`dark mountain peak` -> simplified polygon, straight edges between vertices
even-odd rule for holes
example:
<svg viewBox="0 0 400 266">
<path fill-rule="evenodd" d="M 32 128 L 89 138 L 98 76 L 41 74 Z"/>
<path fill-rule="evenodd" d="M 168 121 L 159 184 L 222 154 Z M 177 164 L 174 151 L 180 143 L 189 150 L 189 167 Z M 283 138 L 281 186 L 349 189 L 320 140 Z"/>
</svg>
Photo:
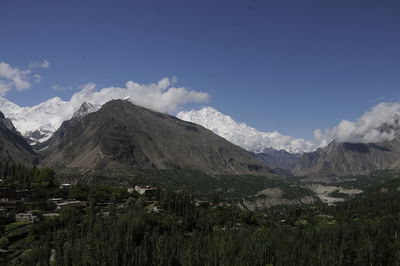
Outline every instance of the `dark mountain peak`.
<svg viewBox="0 0 400 266">
<path fill-rule="evenodd" d="M 22 136 L 17 130 L 14 126 L 12 122 L 9 118 L 5 117 L 5 115 L 4 114 L 0 112 L 0 122 L 11 131 L 18 135 Z"/>
<path fill-rule="evenodd" d="M 117 110 L 138 109 L 144 109 L 146 108 L 142 107 L 136 105 L 127 99 L 113 99 L 115 100 L 111 100 L 105 103 L 101 108 L 102 111 L 113 111 Z"/>
<path fill-rule="evenodd" d="M 248 152 L 218 136 L 201 126 L 183 121 L 169 115 L 153 111 L 136 105 L 126 100 L 113 100 L 103 105 L 100 110 L 84 117 L 80 120 L 64 122 L 62 127 L 49 139 L 48 143 L 50 154 L 45 160 L 44 164 L 49 165 L 61 164 L 67 167 L 88 168 L 143 168 L 198 170 L 213 174 L 267 174 L 271 171 L 265 167 Z"/>
<path fill-rule="evenodd" d="M 111 100 L 107 102 L 103 105 L 103 107 L 112 106 L 118 106 L 116 107 L 123 105 L 128 105 L 140 107 L 134 104 L 128 99 L 114 99 L 112 100 Z"/>
<path fill-rule="evenodd" d="M 314 152 L 304 154 L 298 161 L 292 171 L 296 175 L 302 176 L 309 175 L 317 176 L 324 175 L 335 175 L 339 176 L 360 175 L 367 175 L 374 171 L 398 167 L 400 160 L 400 139 L 397 137 L 391 141 L 387 141 L 378 143 L 356 143 L 332 141 L 325 147 Z"/>
<path fill-rule="evenodd" d="M 35 153 L 27 142 L 15 128 L 12 123 L 10 119 L 6 118 L 3 113 L 0 112 L 0 160 L 3 161 L 8 161 L 8 160 L 27 164 L 31 164 L 35 157 Z"/>
<path fill-rule="evenodd" d="M 154 116 L 158 118 L 175 119 L 181 121 L 183 120 L 178 119 L 174 116 L 169 115 L 165 113 L 163 113 L 156 111 L 140 106 L 137 105 L 133 103 L 128 99 L 115 99 L 106 103 L 101 107 L 100 111 L 108 113 L 117 117 L 122 117 L 125 115 L 131 116 L 134 115 L 143 115 L 145 114 Z M 185 122 L 188 123 L 190 122 Z"/>
</svg>

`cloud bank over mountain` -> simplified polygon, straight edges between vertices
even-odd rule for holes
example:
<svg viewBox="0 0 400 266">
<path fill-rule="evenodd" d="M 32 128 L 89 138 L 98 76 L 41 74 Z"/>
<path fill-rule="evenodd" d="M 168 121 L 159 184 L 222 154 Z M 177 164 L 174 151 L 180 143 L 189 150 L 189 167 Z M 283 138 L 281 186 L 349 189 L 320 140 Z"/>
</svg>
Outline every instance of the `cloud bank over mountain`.
<svg viewBox="0 0 400 266">
<path fill-rule="evenodd" d="M 308 152 L 327 145 L 333 140 L 340 142 L 365 143 L 374 143 L 392 140 L 395 136 L 400 116 L 400 103 L 386 103 L 382 102 L 375 106 L 355 121 L 342 120 L 338 125 L 332 128 L 314 130 L 314 140 L 306 140 L 281 134 L 277 131 L 269 132 L 262 132 L 248 126 L 244 123 L 238 123 L 229 116 L 223 114 L 211 107 L 206 107 L 200 110 L 194 110 L 187 112 L 181 112 L 177 114 L 178 118 L 199 124 L 211 130 L 215 133 L 248 150 L 255 152 L 261 152 L 267 148 L 281 149 L 293 153 Z M 71 118 L 75 111 L 85 102 L 100 106 L 113 99 L 128 99 L 135 104 L 161 112 L 172 113 L 189 103 L 203 103 L 209 101 L 209 95 L 204 92 L 195 91 L 181 86 L 176 86 L 177 79 L 165 77 L 156 82 L 148 84 L 142 84 L 129 80 L 124 87 L 112 87 L 97 89 L 95 83 L 89 83 L 82 86 L 66 102 L 57 96 L 37 105 L 29 107 L 21 107 L 4 98 L 0 97 L 0 110 L 13 121 L 16 128 L 24 135 L 28 135 L 35 131 L 39 131 L 41 140 L 45 140 L 60 126 L 62 122 Z M 0 62 L 0 96 L 4 95 L 11 90 L 22 91 L 30 88 L 32 83 L 40 81 L 41 76 L 34 73 L 34 69 L 46 69 L 50 66 L 47 60 L 40 63 L 34 62 L 24 69 L 15 68 L 4 62 Z"/>
<path fill-rule="evenodd" d="M 115 87 L 106 88 L 96 91 L 94 83 L 89 83 L 82 87 L 82 90 L 74 94 L 71 98 L 70 103 L 76 107 L 86 101 L 101 105 L 112 99 L 118 99 L 129 98 L 135 104 L 158 111 L 170 113 L 176 110 L 180 106 L 189 103 L 203 103 L 209 100 L 209 96 L 207 93 L 190 90 L 184 87 L 174 87 L 177 81 L 175 77 L 171 78 L 164 77 L 156 83 L 146 84 L 140 84 L 133 81 L 128 81 L 125 88 Z"/>
<path fill-rule="evenodd" d="M 321 147 L 328 145 L 331 141 L 358 143 L 375 143 L 392 140 L 399 128 L 400 108 L 400 103 L 380 103 L 362 115 L 357 121 L 353 122 L 347 120 L 343 120 L 336 126 L 330 129 L 318 129 L 314 131 L 315 139 L 309 141 L 299 138 L 295 138 L 283 135 L 277 131 L 269 132 L 262 132 L 248 126 L 244 123 L 238 123 L 229 116 L 223 114 L 211 107 L 206 107 L 199 110 L 194 110 L 187 112 L 183 111 L 177 114 L 177 117 L 184 120 L 199 124 L 211 130 L 215 133 L 240 146 L 250 151 L 258 153 L 267 148 L 281 149 L 291 153 L 296 153 L 309 152 Z"/>
<path fill-rule="evenodd" d="M 140 84 L 133 81 L 128 81 L 125 88 L 115 87 L 104 88 L 97 90 L 95 83 L 89 83 L 80 87 L 80 91 L 76 92 L 67 102 L 58 97 L 55 97 L 43 103 L 30 107 L 21 107 L 11 102 L 4 98 L 0 97 L 0 110 L 8 117 L 12 120 L 16 128 L 24 135 L 28 135 L 37 130 L 43 135 L 42 141 L 49 137 L 60 126 L 62 122 L 71 118 L 75 111 L 85 102 L 91 103 L 95 105 L 102 105 L 107 102 L 114 99 L 128 99 L 135 104 L 152 109 L 157 111 L 170 113 L 174 111 L 180 106 L 189 103 L 199 103 L 206 102 L 210 96 L 207 93 L 190 90 L 184 87 L 176 87 L 176 78 L 163 78 L 156 83 L 144 84 Z"/>
<path fill-rule="evenodd" d="M 392 140 L 395 137 L 396 129 L 398 129 L 400 114 L 400 103 L 383 103 L 376 104 L 370 111 L 364 113 L 357 121 L 353 122 L 347 120 L 343 120 L 336 126 L 331 129 L 326 129 L 324 130 L 318 129 L 314 131 L 315 139 L 319 146 L 324 146 L 333 140 L 340 142 L 363 143 L 375 143 Z"/>
</svg>

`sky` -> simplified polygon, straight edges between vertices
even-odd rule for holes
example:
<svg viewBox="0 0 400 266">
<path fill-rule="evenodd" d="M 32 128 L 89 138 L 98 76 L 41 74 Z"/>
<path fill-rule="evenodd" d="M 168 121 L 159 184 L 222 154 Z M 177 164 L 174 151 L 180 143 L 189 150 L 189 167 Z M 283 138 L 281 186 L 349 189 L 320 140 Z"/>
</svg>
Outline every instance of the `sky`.
<svg viewBox="0 0 400 266">
<path fill-rule="evenodd" d="M 75 0 L 61 1 L 2 0 L 0 4 L 0 94 L 21 106 L 32 106 L 55 96 L 68 100 L 76 93 L 88 87 L 95 91 L 107 88 L 154 89 L 147 100 L 154 102 L 162 98 L 164 111 L 173 113 L 209 105 L 239 121 L 263 131 L 277 130 L 283 134 L 299 138 L 312 139 L 316 128 L 333 128 L 344 119 L 355 121 L 367 111 L 382 102 L 400 102 L 400 1 L 320 1 L 259 1 L 231 0 L 133 1 Z M 164 107 L 172 101 L 172 108 Z"/>
</svg>

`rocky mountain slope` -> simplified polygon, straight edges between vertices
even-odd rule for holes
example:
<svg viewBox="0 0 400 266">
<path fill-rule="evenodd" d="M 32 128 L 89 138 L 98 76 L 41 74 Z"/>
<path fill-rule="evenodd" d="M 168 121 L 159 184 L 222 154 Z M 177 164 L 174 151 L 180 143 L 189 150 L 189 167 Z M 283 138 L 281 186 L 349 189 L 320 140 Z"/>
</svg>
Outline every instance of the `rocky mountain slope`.
<svg viewBox="0 0 400 266">
<path fill-rule="evenodd" d="M 71 119 L 69 120 L 64 121 L 58 129 L 52 134 L 50 139 L 44 142 L 37 142 L 34 146 L 33 144 L 34 149 L 41 151 L 46 149 L 49 147 L 53 147 L 59 144 L 67 130 L 75 125 L 86 116 L 91 113 L 98 111 L 101 107 L 93 104 L 84 102 L 77 111 L 73 114 Z"/>
<path fill-rule="evenodd" d="M 376 170 L 393 169 L 400 169 L 400 139 L 398 135 L 394 140 L 375 144 L 353 143 L 331 142 L 328 146 L 319 149 L 314 152 L 304 154 L 297 162 L 292 171 L 293 175 L 304 176 L 325 176 L 334 175 L 338 176 L 359 175 L 367 175 Z"/>
<path fill-rule="evenodd" d="M 271 168 L 279 168 L 283 169 L 288 170 L 292 169 L 300 158 L 302 154 L 294 153 L 290 153 L 284 150 L 278 150 L 271 148 L 266 148 L 260 153 L 255 154 L 256 157 L 262 161 L 268 166 Z"/>
<path fill-rule="evenodd" d="M 0 112 L 0 161 L 3 162 L 10 160 L 11 161 L 19 162 L 27 164 L 32 164 L 36 156 L 36 154 L 31 147 L 15 128 L 12 123 L 10 119 L 6 118 L 3 113 Z"/>
<path fill-rule="evenodd" d="M 43 165 L 54 166 L 61 166 L 71 168 L 96 169 L 112 168 L 171 169 L 182 169 L 199 170 L 211 174 L 253 174 L 262 175 L 269 174 L 270 170 L 264 166 L 248 152 L 218 136 L 201 126 L 180 120 L 172 116 L 156 112 L 137 106 L 126 100 L 114 100 L 107 103 L 98 111 L 79 118 L 64 122 L 60 128 L 44 145 L 43 151 L 46 155 L 43 161 Z"/>
</svg>

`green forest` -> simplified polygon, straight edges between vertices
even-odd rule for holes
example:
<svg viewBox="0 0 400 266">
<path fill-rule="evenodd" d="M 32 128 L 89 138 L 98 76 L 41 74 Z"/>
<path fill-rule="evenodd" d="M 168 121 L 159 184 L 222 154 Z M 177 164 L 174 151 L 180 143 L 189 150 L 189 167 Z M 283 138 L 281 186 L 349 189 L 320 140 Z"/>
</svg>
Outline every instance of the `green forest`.
<svg viewBox="0 0 400 266">
<path fill-rule="evenodd" d="M 12 171 L 16 174 L 8 174 L 7 182 L 2 186 L 27 187 L 37 192 L 45 189 L 50 196 L 60 196 L 88 201 L 87 207 L 68 207 L 61 210 L 58 216 L 43 219 L 30 225 L 26 236 L 12 243 L 19 246 L 19 251 L 12 254 L 1 255 L 0 263 L 9 265 L 265 265 L 400 265 L 400 179 L 392 179 L 382 184 L 375 184 L 364 193 L 342 203 L 331 206 L 320 204 L 301 206 L 281 206 L 268 209 L 264 211 L 252 212 L 241 209 L 235 205 L 211 200 L 201 205 L 197 204 L 195 194 L 187 190 L 176 190 L 160 188 L 149 194 L 128 193 L 121 187 L 101 185 L 78 185 L 68 190 L 59 189 L 53 172 L 47 168 L 20 169 L 18 165 L 2 166 L 2 171 Z M 2 220 L 3 224 L 0 228 L 0 248 L 4 248 L 12 242 L 12 228 L 20 225 Z M 160 211 L 151 211 L 156 204 Z"/>
</svg>

